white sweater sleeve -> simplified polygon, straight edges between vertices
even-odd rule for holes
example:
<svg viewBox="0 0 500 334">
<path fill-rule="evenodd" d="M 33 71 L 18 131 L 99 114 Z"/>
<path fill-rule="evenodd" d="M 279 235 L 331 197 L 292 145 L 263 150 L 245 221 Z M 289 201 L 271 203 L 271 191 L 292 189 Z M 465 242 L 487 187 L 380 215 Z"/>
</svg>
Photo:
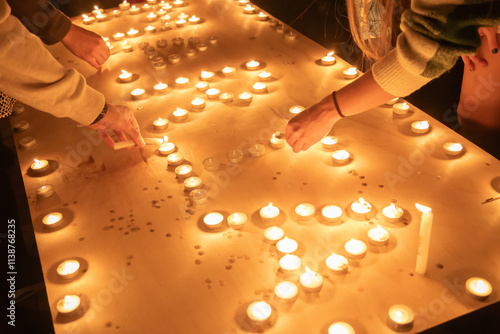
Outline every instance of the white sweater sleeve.
<svg viewBox="0 0 500 334">
<path fill-rule="evenodd" d="M 45 48 L 39 38 L 33 35 L 14 17 L 10 13 L 10 9 L 5 0 L 0 0 L 0 91 L 30 106 L 58 117 L 68 117 L 84 125 L 90 124 L 98 115 L 104 106 L 105 100 L 103 95 L 87 85 L 85 78 L 74 69 L 65 69 Z"/>
</svg>

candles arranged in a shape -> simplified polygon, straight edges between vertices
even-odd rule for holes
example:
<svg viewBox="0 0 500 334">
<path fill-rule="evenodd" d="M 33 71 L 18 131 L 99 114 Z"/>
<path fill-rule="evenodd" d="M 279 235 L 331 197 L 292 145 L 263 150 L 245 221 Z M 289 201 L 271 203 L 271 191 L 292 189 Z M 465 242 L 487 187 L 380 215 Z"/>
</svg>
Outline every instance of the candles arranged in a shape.
<svg viewBox="0 0 500 334">
<path fill-rule="evenodd" d="M 463 146 L 459 143 L 449 142 L 447 142 L 443 144 L 443 148 L 446 155 L 452 156 L 456 156 L 460 155 L 463 151 Z"/>
<path fill-rule="evenodd" d="M 265 71 L 263 71 L 259 73 L 258 76 L 259 81 L 269 81 L 272 77 L 272 73 Z"/>
<path fill-rule="evenodd" d="M 289 112 L 292 116 L 296 115 L 305 110 L 306 109 L 302 106 L 298 105 L 294 106 L 293 106 L 289 108 Z"/>
<path fill-rule="evenodd" d="M 202 110 L 206 107 L 206 100 L 202 98 L 196 97 L 191 101 L 191 106 L 193 110 L 199 111 Z"/>
<path fill-rule="evenodd" d="M 349 257 L 353 259 L 359 259 L 364 257 L 366 253 L 367 249 L 366 245 L 363 241 L 355 239 L 352 239 L 345 243 L 345 249 L 348 254 Z"/>
<path fill-rule="evenodd" d="M 216 88 L 208 88 L 205 93 L 208 98 L 211 99 L 217 99 L 219 97 L 220 93 L 220 89 Z"/>
<path fill-rule="evenodd" d="M 204 189 L 196 189 L 192 191 L 191 191 L 189 195 L 190 201 L 195 204 L 201 204 L 205 203 L 208 199 L 208 194 L 206 190 Z"/>
<path fill-rule="evenodd" d="M 196 24 L 200 23 L 201 19 L 195 15 L 192 15 L 188 20 L 189 24 Z"/>
<path fill-rule="evenodd" d="M 34 159 L 34 161 L 30 166 L 31 173 L 32 172 L 36 174 L 41 174 L 49 170 L 50 169 L 50 165 L 48 160 L 43 159 L 39 160 L 38 159 Z"/>
<path fill-rule="evenodd" d="M 174 143 L 166 141 L 167 142 L 164 142 L 158 146 L 158 150 L 162 156 L 167 156 L 175 151 L 176 147 Z"/>
<path fill-rule="evenodd" d="M 326 205 L 322 210 L 322 216 L 325 221 L 332 223 L 338 222 L 341 218 L 343 211 L 339 206 L 335 205 Z"/>
<path fill-rule="evenodd" d="M 264 237 L 265 241 L 271 244 L 275 244 L 284 237 L 284 231 L 281 227 L 273 226 L 269 227 L 264 230 Z"/>
<path fill-rule="evenodd" d="M 124 10 L 122 11 L 130 9 L 130 3 L 129 3 L 125 0 L 123 2 L 119 4 L 119 6 L 120 10 Z"/>
<path fill-rule="evenodd" d="M 397 331 L 403 330 L 407 330 L 413 326 L 414 317 L 414 313 L 411 308 L 405 305 L 400 304 L 394 305 L 389 308 L 387 321 L 389 325 L 389 327 Z"/>
<path fill-rule="evenodd" d="M 77 276 L 80 272 L 80 265 L 79 261 L 75 260 L 71 259 L 73 260 L 66 260 L 59 264 L 56 270 L 59 277 L 63 279 L 71 279 Z"/>
<path fill-rule="evenodd" d="M 185 109 L 179 108 L 175 108 L 177 109 L 173 111 L 172 116 L 173 120 L 176 122 L 181 122 L 187 119 L 189 114 L 187 110 Z"/>
<path fill-rule="evenodd" d="M 321 60 L 321 64 L 324 65 L 331 65 L 335 64 L 336 60 L 334 56 L 333 57 L 334 51 L 327 53 L 327 55 L 322 57 Z"/>
<path fill-rule="evenodd" d="M 428 132 L 430 128 L 428 121 L 416 121 L 411 124 L 411 131 L 414 133 L 419 134 L 423 134 Z"/>
<path fill-rule="evenodd" d="M 196 189 L 201 187 L 202 185 L 202 181 L 200 177 L 195 176 L 191 176 L 184 180 L 184 189 L 189 192 Z"/>
<path fill-rule="evenodd" d="M 234 229 L 243 229 L 245 226 L 248 220 L 248 218 L 246 214 L 241 212 L 236 212 L 231 214 L 230 214 L 227 219 L 228 225 Z"/>
<path fill-rule="evenodd" d="M 198 91 L 202 91 L 202 92 L 206 91 L 209 87 L 209 84 L 207 82 L 202 81 L 198 82 L 195 86 L 195 87 Z"/>
<path fill-rule="evenodd" d="M 245 65 L 248 70 L 257 70 L 260 66 L 260 62 L 253 60 L 250 61 L 245 64 Z"/>
<path fill-rule="evenodd" d="M 63 217 L 62 213 L 58 212 L 53 212 L 46 215 L 42 218 L 42 222 L 44 227 L 51 229 L 61 226 L 61 225 L 63 221 Z"/>
<path fill-rule="evenodd" d="M 243 13 L 248 14 L 255 14 L 256 10 L 251 4 L 248 4 L 244 7 L 243 12 Z"/>
<path fill-rule="evenodd" d="M 252 324 L 258 326 L 263 325 L 269 322 L 272 314 L 272 308 L 269 304 L 264 301 L 257 301 L 250 304 L 247 308 L 247 315 L 250 320 Z"/>
<path fill-rule="evenodd" d="M 293 302 L 296 298 L 298 294 L 298 288 L 296 284 L 292 282 L 286 281 L 284 281 L 277 284 L 274 289 L 274 293 L 277 300 L 284 303 Z"/>
<path fill-rule="evenodd" d="M 234 67 L 231 67 L 227 66 L 229 67 L 224 67 L 221 71 L 223 75 L 227 77 L 232 76 L 235 74 L 236 70 Z"/>
<path fill-rule="evenodd" d="M 265 93 L 269 90 L 268 89 L 266 84 L 261 82 L 256 82 L 252 87 L 254 92 L 257 93 Z"/>
<path fill-rule="evenodd" d="M 417 203 L 415 205 L 418 210 L 422 212 L 420 227 L 420 235 L 418 248 L 417 255 L 416 267 L 415 272 L 421 275 L 425 275 L 427 266 L 429 252 L 431 232 L 432 230 L 433 216 L 432 209 Z"/>
<path fill-rule="evenodd" d="M 322 275 L 316 272 L 312 271 L 307 267 L 304 269 L 306 270 L 300 277 L 300 282 L 304 291 L 309 292 L 317 292 L 321 290 L 323 283 L 323 279 Z"/>
<path fill-rule="evenodd" d="M 112 36 L 114 40 L 119 41 L 124 39 L 125 35 L 124 33 L 119 32 L 112 35 Z"/>
<path fill-rule="evenodd" d="M 257 16 L 259 20 L 264 21 L 265 21 L 269 19 L 269 15 L 263 12 L 259 12 L 258 16 Z"/>
<path fill-rule="evenodd" d="M 77 314 L 81 308 L 81 298 L 77 295 L 71 294 L 73 295 L 66 295 L 62 298 L 57 301 L 56 308 L 59 314 L 63 316 L 71 316 Z"/>
<path fill-rule="evenodd" d="M 349 152 L 345 150 L 337 150 L 332 153 L 332 163 L 336 165 L 346 164 L 346 163 L 350 161 L 351 157 Z"/>
<path fill-rule="evenodd" d="M 156 95 L 161 95 L 166 93 L 167 91 L 168 85 L 164 83 L 160 82 L 158 84 L 154 85 L 154 87 L 153 88 Z"/>
<path fill-rule="evenodd" d="M 240 101 L 244 103 L 248 103 L 247 104 L 251 102 L 253 98 L 252 94 L 248 92 L 244 92 L 238 95 L 239 102 Z"/>
<path fill-rule="evenodd" d="M 176 166 L 180 165 L 185 161 L 184 157 L 181 153 L 175 152 L 170 154 L 166 157 L 166 161 L 167 160 L 169 166 Z"/>
<path fill-rule="evenodd" d="M 263 222 L 272 222 L 276 221 L 280 213 L 280 209 L 272 204 L 273 203 L 269 203 L 269 205 L 262 207 L 259 212 L 260 217 Z"/>
<path fill-rule="evenodd" d="M 200 75 L 200 80 L 207 81 L 212 81 L 214 79 L 215 75 L 215 73 L 210 71 L 202 71 Z"/>
<path fill-rule="evenodd" d="M 135 15 L 140 13 L 141 12 L 141 8 L 138 7 L 134 5 L 132 5 L 129 10 L 129 12 L 131 15 Z"/>
<path fill-rule="evenodd" d="M 281 255 L 290 254 L 296 252 L 298 248 L 298 242 L 294 240 L 287 237 L 286 237 L 276 242 L 276 247 L 278 251 Z"/>
<path fill-rule="evenodd" d="M 224 219 L 223 215 L 217 212 L 213 212 L 205 215 L 203 219 L 204 224 L 206 228 L 211 229 L 211 230 L 220 228 Z"/>
<path fill-rule="evenodd" d="M 229 92 L 224 92 L 219 95 L 219 100 L 224 103 L 229 103 L 233 101 L 234 97 L 233 93 Z"/>
<path fill-rule="evenodd" d="M 490 282 L 485 279 L 478 277 L 472 277 L 467 280 L 465 286 L 467 292 L 474 298 L 480 300 L 484 300 L 488 298 L 491 294 L 493 290 Z"/>
<path fill-rule="evenodd" d="M 95 23 L 95 18 L 92 16 L 88 16 L 84 14 L 82 15 L 83 21 L 83 23 L 88 25 L 91 24 Z"/>
<path fill-rule="evenodd" d="M 251 156 L 254 157 L 260 157 L 264 155 L 265 153 L 265 146 L 261 144 L 254 144 L 250 146 L 248 150 Z"/>
<path fill-rule="evenodd" d="M 189 79 L 185 77 L 178 77 L 175 81 L 177 87 L 182 88 L 187 87 L 189 84 Z"/>
<path fill-rule="evenodd" d="M 121 47 L 122 51 L 126 52 L 130 52 L 133 51 L 134 48 L 132 44 L 128 43 L 128 41 L 126 40 L 124 40 L 121 45 Z"/>
<path fill-rule="evenodd" d="M 184 164 L 177 166 L 174 171 L 177 177 L 181 179 L 189 177 L 192 174 L 193 170 L 192 166 L 187 164 Z"/>
<path fill-rule="evenodd" d="M 379 225 L 377 227 L 371 228 L 368 232 L 369 243 L 376 246 L 380 246 L 387 245 L 390 237 L 389 232 L 383 228 Z"/>
<path fill-rule="evenodd" d="M 137 88 L 131 92 L 132 101 L 133 100 L 135 101 L 143 99 L 145 96 L 145 90 L 141 88 Z"/>
<path fill-rule="evenodd" d="M 95 15 L 96 20 L 99 22 L 106 21 L 108 19 L 108 15 L 105 13 L 101 11 L 96 11 L 97 15 Z"/>
<path fill-rule="evenodd" d="M 344 256 L 333 253 L 326 260 L 326 265 L 333 273 L 338 274 L 342 274 L 347 273 L 348 269 L 348 259 Z"/>
<path fill-rule="evenodd" d="M 121 75 L 120 73 L 119 78 L 120 82 L 125 83 L 131 82 L 133 79 L 133 73 L 129 72 L 125 70 L 121 70 Z"/>
<path fill-rule="evenodd" d="M 133 28 L 132 28 L 128 31 L 126 32 L 128 33 L 126 33 L 128 37 L 134 37 L 138 36 L 139 32 L 139 31 Z"/>
</svg>

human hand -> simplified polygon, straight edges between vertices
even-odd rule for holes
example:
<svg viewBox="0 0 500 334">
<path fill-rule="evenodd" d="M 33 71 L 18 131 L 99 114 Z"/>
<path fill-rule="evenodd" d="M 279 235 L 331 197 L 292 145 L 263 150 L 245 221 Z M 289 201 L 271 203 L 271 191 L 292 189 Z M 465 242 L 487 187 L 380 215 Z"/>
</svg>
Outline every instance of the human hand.
<svg viewBox="0 0 500 334">
<path fill-rule="evenodd" d="M 94 124 L 90 125 L 90 128 L 97 129 L 105 141 L 109 146 L 114 147 L 115 143 L 106 130 L 112 130 L 116 135 L 120 141 L 127 141 L 126 133 L 127 133 L 140 149 L 146 145 L 140 131 L 138 124 L 134 115 L 128 107 L 119 105 L 108 105 L 108 110 L 105 116 L 101 120 Z"/>
<path fill-rule="evenodd" d="M 488 49 L 495 55 L 498 51 L 498 44 L 496 36 L 497 32 L 497 27 L 479 27 L 478 31 L 481 38 L 485 37 L 488 45 Z M 475 71 L 476 65 L 480 65 L 484 67 L 488 66 L 488 62 L 484 59 L 480 57 L 476 54 L 471 56 L 461 56 L 466 68 L 470 71 Z"/>
<path fill-rule="evenodd" d="M 110 50 L 102 38 L 102 37 L 95 33 L 87 30 L 76 25 L 72 24 L 70 29 L 66 36 L 61 40 L 65 47 L 78 57 L 84 60 L 96 69 L 100 69 L 102 64 L 104 64 L 110 55 Z"/>
<path fill-rule="evenodd" d="M 335 122 L 340 119 L 340 115 L 336 112 L 331 94 L 316 104 L 308 108 L 290 119 L 286 127 L 285 133 L 285 137 L 288 143 L 292 148 L 295 153 L 309 149 L 314 144 L 319 141 L 328 133 Z"/>
</svg>

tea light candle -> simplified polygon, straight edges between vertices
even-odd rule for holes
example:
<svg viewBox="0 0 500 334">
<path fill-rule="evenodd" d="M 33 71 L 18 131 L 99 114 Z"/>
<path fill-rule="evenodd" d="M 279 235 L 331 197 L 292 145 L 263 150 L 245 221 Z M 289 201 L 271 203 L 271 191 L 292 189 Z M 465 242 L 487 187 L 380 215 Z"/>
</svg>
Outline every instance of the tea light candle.
<svg viewBox="0 0 500 334">
<path fill-rule="evenodd" d="M 164 118 L 159 118 L 153 121 L 153 123 L 154 129 L 158 131 L 166 129 L 168 127 L 169 123 L 168 119 Z"/>
<path fill-rule="evenodd" d="M 123 83 L 127 83 L 132 81 L 133 77 L 133 75 L 132 73 L 125 70 L 121 70 L 121 74 L 119 76 L 119 81 Z"/>
<path fill-rule="evenodd" d="M 131 92 L 132 101 L 133 99 L 134 101 L 143 99 L 145 96 L 145 90 L 140 88 L 138 88 L 134 90 Z"/>
<path fill-rule="evenodd" d="M 338 206 L 334 205 L 328 205 L 322 208 L 322 216 L 325 221 L 332 223 L 338 222 L 340 220 L 343 213 L 342 209 Z"/>
<path fill-rule="evenodd" d="M 246 68 L 249 70 L 257 70 L 259 68 L 260 64 L 260 62 L 253 60 L 250 61 L 246 63 Z"/>
<path fill-rule="evenodd" d="M 240 100 L 243 103 L 247 103 L 247 104 L 251 102 L 253 98 L 253 96 L 252 94 L 247 92 L 244 92 L 238 95 L 239 102 Z"/>
<path fill-rule="evenodd" d="M 345 150 L 337 150 L 332 153 L 332 160 L 333 164 L 343 164 L 347 163 L 350 159 L 350 153 Z"/>
<path fill-rule="evenodd" d="M 296 298 L 298 294 L 298 289 L 296 285 L 292 282 L 286 281 L 285 281 L 278 283 L 275 287 L 274 292 L 275 296 L 278 301 L 287 303 L 288 302 L 293 302 Z"/>
<path fill-rule="evenodd" d="M 452 156 L 456 156 L 461 154 L 463 151 L 463 146 L 459 143 L 448 142 L 444 144 L 443 143 L 443 148 L 446 155 Z"/>
<path fill-rule="evenodd" d="M 140 8 L 135 6 L 136 5 L 132 5 L 129 10 L 129 12 L 131 15 L 135 15 L 140 13 L 141 11 L 141 9 Z"/>
<path fill-rule="evenodd" d="M 185 191 L 187 191 L 189 192 L 202 186 L 202 181 L 200 177 L 193 176 L 188 178 L 184 181 L 184 185 Z"/>
<path fill-rule="evenodd" d="M 284 32 L 286 28 L 284 24 L 280 24 L 276 29 L 276 32 L 281 34 L 284 33 Z"/>
<path fill-rule="evenodd" d="M 203 165 L 206 171 L 213 171 L 218 169 L 220 165 L 220 161 L 216 158 L 214 157 L 210 157 L 203 160 Z"/>
<path fill-rule="evenodd" d="M 172 113 L 172 117 L 175 122 L 182 122 L 188 118 L 188 111 L 185 109 L 178 108 Z"/>
<path fill-rule="evenodd" d="M 25 137 L 19 140 L 19 144 L 21 147 L 26 149 L 29 148 L 33 147 L 36 143 L 36 139 L 34 137 L 28 136 L 29 137 Z"/>
<path fill-rule="evenodd" d="M 286 144 L 286 141 L 284 137 L 284 133 L 282 132 L 274 132 L 272 136 L 269 141 L 269 145 L 273 148 L 278 149 L 284 148 Z"/>
<path fill-rule="evenodd" d="M 343 274 L 347 273 L 348 269 L 348 259 L 344 256 L 333 253 L 326 260 L 326 265 L 333 273 L 338 274 Z"/>
<path fill-rule="evenodd" d="M 201 52 L 206 51 L 208 49 L 208 45 L 206 43 L 202 42 L 201 43 L 197 43 L 196 45 L 196 49 Z"/>
<path fill-rule="evenodd" d="M 98 22 L 102 22 L 107 20 L 108 19 L 108 15 L 105 13 L 99 11 L 97 15 L 95 15 L 95 17 Z"/>
<path fill-rule="evenodd" d="M 189 79 L 185 77 L 180 77 L 175 80 L 176 86 L 180 88 L 187 87 L 189 84 Z"/>
<path fill-rule="evenodd" d="M 369 243 L 375 246 L 380 246 L 387 245 L 390 237 L 389 233 L 383 228 L 379 225 L 377 227 L 371 228 L 368 232 Z"/>
<path fill-rule="evenodd" d="M 146 33 L 152 33 L 156 32 L 156 28 L 153 26 L 149 25 L 145 28 L 144 29 Z"/>
<path fill-rule="evenodd" d="M 247 6 L 245 5 L 249 4 L 249 0 L 238 0 L 238 4 L 241 6 Z"/>
<path fill-rule="evenodd" d="M 21 132 L 27 130 L 30 126 L 29 122 L 25 120 L 24 120 L 17 122 L 13 124 L 13 127 L 16 132 Z"/>
<path fill-rule="evenodd" d="M 166 14 L 160 17 L 160 21 L 163 23 L 167 23 L 171 21 L 172 21 L 172 17 L 170 15 Z"/>
<path fill-rule="evenodd" d="M 297 273 L 301 266 L 301 260 L 298 256 L 289 254 L 287 254 L 280 258 L 279 263 L 279 268 L 282 273 L 289 275 L 293 275 Z"/>
<path fill-rule="evenodd" d="M 273 203 L 269 203 L 269 205 L 265 206 L 264 207 L 260 209 L 259 214 L 262 221 L 267 222 L 275 222 L 278 217 L 280 213 L 280 209 L 272 204 Z"/>
<path fill-rule="evenodd" d="M 230 92 L 226 92 L 219 95 L 219 100 L 224 103 L 229 103 L 233 101 L 234 95 Z"/>
<path fill-rule="evenodd" d="M 158 17 L 158 15 L 153 12 L 150 12 L 146 17 L 147 20 L 151 22 L 156 20 Z"/>
<path fill-rule="evenodd" d="M 191 101 L 191 106 L 193 110 L 197 110 L 198 111 L 203 110 L 206 106 L 206 100 L 202 98 L 196 97 Z"/>
<path fill-rule="evenodd" d="M 175 21 L 175 23 L 176 27 L 183 27 L 186 23 L 187 21 L 184 19 L 179 19 Z"/>
<path fill-rule="evenodd" d="M 209 84 L 207 82 L 201 81 L 199 82 L 195 85 L 195 86 L 198 91 L 202 91 L 202 92 L 206 91 L 209 87 Z"/>
<path fill-rule="evenodd" d="M 275 226 L 271 226 L 273 227 L 269 227 L 264 230 L 264 237 L 265 241 L 271 244 L 275 244 L 284 237 L 284 231 L 282 228 Z"/>
<path fill-rule="evenodd" d="M 307 267 L 306 268 L 306 272 L 301 275 L 300 278 L 300 282 L 304 291 L 309 292 L 317 292 L 321 290 L 323 283 L 323 277 L 319 273 L 312 271 Z"/>
<path fill-rule="evenodd" d="M 166 158 L 167 161 L 169 166 L 176 166 L 181 165 L 184 161 L 185 160 L 182 154 L 177 152 L 176 152 L 168 155 Z"/>
<path fill-rule="evenodd" d="M 80 265 L 79 261 L 75 260 L 67 260 L 59 264 L 56 270 L 59 277 L 63 279 L 71 279 L 77 276 L 80 272 Z"/>
<path fill-rule="evenodd" d="M 212 81 L 214 79 L 215 75 L 215 73 L 214 72 L 206 71 L 202 71 L 200 75 L 200 80 L 205 81 Z"/>
<path fill-rule="evenodd" d="M 180 46 L 184 44 L 184 39 L 180 37 L 177 37 L 172 39 L 173 44 L 177 46 Z"/>
<path fill-rule="evenodd" d="M 414 316 L 414 312 L 408 306 L 399 304 L 391 306 L 388 312 L 388 323 L 391 328 L 397 331 L 411 327 L 413 324 Z"/>
<path fill-rule="evenodd" d="M 410 109 L 410 106 L 405 102 L 401 103 L 394 103 L 393 108 L 393 113 L 399 115 L 404 115 L 408 113 Z M 397 99 L 399 99 L 398 97 Z"/>
<path fill-rule="evenodd" d="M 146 12 L 151 10 L 152 9 L 152 5 L 151 7 L 150 5 L 146 3 L 147 4 L 144 4 L 141 8 L 143 9 L 141 10 Z"/>
<path fill-rule="evenodd" d="M 491 283 L 486 280 L 482 278 L 476 277 L 472 277 L 467 280 L 465 286 L 468 293 L 474 298 L 480 300 L 484 300 L 488 298 L 491 294 L 493 290 Z"/>
<path fill-rule="evenodd" d="M 268 90 L 266 83 L 258 82 L 253 85 L 253 91 L 256 93 L 266 93 Z"/>
<path fill-rule="evenodd" d="M 359 259 L 364 257 L 366 253 L 367 249 L 367 245 L 362 241 L 354 239 L 352 239 L 347 242 L 346 242 L 344 247 L 350 257 L 354 259 Z"/>
<path fill-rule="evenodd" d="M 430 127 L 428 121 L 416 121 L 411 124 L 411 130 L 413 133 L 420 134 L 426 133 L 429 131 Z"/>
<path fill-rule="evenodd" d="M 399 101 L 399 97 L 395 97 L 397 98 L 394 98 L 386 102 L 385 105 L 389 106 L 393 106 L 395 104 Z"/>
<path fill-rule="evenodd" d="M 175 64 L 180 62 L 181 58 L 178 54 L 172 54 L 167 57 L 167 58 L 170 63 Z"/>
<path fill-rule="evenodd" d="M 265 71 L 263 71 L 258 74 L 258 79 L 261 81 L 269 81 L 272 77 L 272 73 Z"/>
<path fill-rule="evenodd" d="M 391 223 L 398 223 L 403 215 L 404 211 L 403 209 L 397 206 L 393 203 L 391 203 L 391 205 L 384 207 L 382 211 L 385 220 Z"/>
<path fill-rule="evenodd" d="M 184 53 L 186 56 L 186 57 L 190 58 L 194 56 L 196 54 L 196 50 L 191 48 L 189 48 L 185 50 Z"/>
<path fill-rule="evenodd" d="M 130 52 L 133 51 L 133 45 L 128 43 L 125 39 L 121 45 L 122 51 L 126 52 Z"/>
<path fill-rule="evenodd" d="M 265 324 L 265 323 L 269 322 L 272 314 L 272 309 L 270 305 L 264 301 L 258 301 L 250 304 L 247 309 L 247 315 L 252 324 L 256 326 L 260 326 Z"/>
<path fill-rule="evenodd" d="M 193 170 L 192 166 L 190 165 L 184 164 L 175 168 L 175 174 L 180 178 L 184 178 L 188 177 L 192 174 Z"/>
<path fill-rule="evenodd" d="M 37 174 L 40 174 L 46 172 L 50 167 L 48 160 L 41 159 L 43 160 L 34 159 L 34 162 L 31 164 L 30 169 L 33 172 Z"/>
<path fill-rule="evenodd" d="M 189 24 L 197 24 L 199 23 L 201 19 L 198 17 L 194 15 L 192 15 L 188 20 Z"/>
<path fill-rule="evenodd" d="M 121 50 L 114 45 L 111 45 L 110 42 L 106 42 L 107 47 L 109 48 L 111 56 L 113 54 L 115 54 Z"/>
<path fill-rule="evenodd" d="M 174 143 L 168 142 L 164 142 L 158 146 L 158 150 L 161 155 L 166 156 L 167 156 L 175 151 L 176 147 Z"/>
<path fill-rule="evenodd" d="M 120 10 L 122 10 L 122 11 L 130 9 L 130 2 L 129 4 L 126 0 L 121 3 L 119 5 Z"/>
<path fill-rule="evenodd" d="M 419 237 L 419 242 L 417 254 L 416 268 L 415 271 L 417 274 L 424 275 L 426 271 L 428 259 L 430 242 L 433 220 L 433 216 L 432 209 L 417 203 L 415 205 L 418 210 L 422 212 Z"/>
<path fill-rule="evenodd" d="M 239 150 L 230 150 L 226 155 L 227 158 L 230 163 L 240 163 L 243 159 L 243 152 Z"/>
<path fill-rule="evenodd" d="M 126 32 L 128 33 L 126 33 L 128 37 L 134 37 L 138 36 L 139 32 L 139 31 L 133 28 L 132 28 L 128 31 Z"/>
<path fill-rule="evenodd" d="M 172 5 L 171 5 L 168 3 L 166 3 L 162 1 L 162 4 L 159 6 L 163 7 L 161 8 L 168 12 L 172 11 L 172 7 L 173 9 Z"/>
<path fill-rule="evenodd" d="M 251 146 L 250 146 L 248 150 L 251 156 L 254 157 L 260 157 L 264 155 L 265 153 L 265 146 L 261 144 L 255 144 Z"/>
<path fill-rule="evenodd" d="M 207 191 L 204 189 L 196 189 L 192 191 L 191 191 L 189 195 L 190 201 L 195 204 L 201 204 L 205 203 L 208 199 Z"/>
<path fill-rule="evenodd" d="M 302 204 L 297 205 L 295 209 L 295 212 L 299 220 L 309 220 L 314 217 L 315 213 L 315 208 L 312 204 L 306 203 L 300 203 Z"/>
<path fill-rule="evenodd" d="M 124 39 L 125 35 L 124 33 L 119 32 L 117 33 L 116 33 L 112 35 L 113 39 L 117 41 L 122 40 Z"/>
<path fill-rule="evenodd" d="M 258 16 L 256 17 L 261 21 L 265 21 L 269 19 L 269 15 L 263 12 L 259 12 Z"/>
<path fill-rule="evenodd" d="M 334 322 L 328 329 L 328 334 L 355 334 L 355 331 L 353 327 L 349 324 L 345 322 Z"/>
<path fill-rule="evenodd" d="M 206 89 L 205 95 L 210 99 L 217 99 L 219 97 L 220 93 L 220 89 L 215 88 L 211 88 L 207 90 Z"/>
<path fill-rule="evenodd" d="M 296 39 L 297 38 L 297 34 L 295 32 L 291 31 L 290 31 L 284 35 L 285 39 L 285 40 L 290 41 L 292 41 Z"/>
<path fill-rule="evenodd" d="M 172 3 L 173 7 L 180 7 L 184 6 L 184 1 L 182 0 L 174 0 Z"/>
<path fill-rule="evenodd" d="M 305 110 L 306 109 L 302 106 L 298 105 L 294 106 L 293 106 L 289 108 L 289 113 L 293 116 L 294 116 Z"/>
<path fill-rule="evenodd" d="M 277 242 L 276 245 L 278 251 L 281 255 L 294 253 L 298 248 L 298 244 L 295 240 L 285 237 Z"/>
<path fill-rule="evenodd" d="M 255 7 L 251 6 L 253 5 L 248 4 L 244 7 L 243 12 L 243 13 L 248 14 L 254 14 L 255 12 Z"/>
<path fill-rule="evenodd" d="M 335 64 L 336 60 L 334 56 L 333 57 L 334 51 L 327 53 L 327 55 L 322 57 L 321 60 L 321 64 L 324 65 L 331 65 Z"/>
<path fill-rule="evenodd" d="M 371 204 L 363 199 L 364 198 L 360 198 L 356 201 L 350 204 L 350 206 L 352 218 L 356 219 L 357 220 L 366 220 L 370 219 L 373 212 L 373 208 Z"/>
<path fill-rule="evenodd" d="M 37 197 L 38 198 L 42 199 L 43 198 L 47 198 L 51 196 L 55 193 L 54 189 L 52 185 L 44 185 L 42 186 L 37 188 L 35 192 Z"/>
<path fill-rule="evenodd" d="M 63 220 L 63 215 L 59 212 L 53 212 L 48 214 L 42 218 L 43 227 L 51 229 L 59 227 L 62 224 Z"/>
<path fill-rule="evenodd" d="M 147 4 L 150 5 L 155 5 L 157 2 L 157 0 L 147 0 Z"/>
<path fill-rule="evenodd" d="M 322 147 L 326 149 L 333 150 L 338 142 L 338 140 L 336 137 L 332 136 L 327 136 L 321 139 L 321 143 Z"/>
<path fill-rule="evenodd" d="M 234 229 L 243 229 L 245 226 L 248 220 L 247 216 L 245 213 L 237 212 L 230 215 L 229 215 L 227 219 L 228 225 Z"/>
<path fill-rule="evenodd" d="M 217 229 L 221 227 L 224 219 L 223 215 L 217 212 L 212 212 L 204 216 L 203 221 L 205 225 L 205 227 L 211 230 Z"/>
<path fill-rule="evenodd" d="M 75 314 L 80 310 L 81 306 L 81 298 L 77 295 L 65 295 L 63 298 L 58 300 L 56 306 L 57 312 L 63 316 L 71 316 Z"/>
<path fill-rule="evenodd" d="M 347 80 L 356 78 L 358 76 L 358 72 L 356 68 L 352 67 L 348 69 L 343 71 L 343 75 L 344 79 L 348 79 Z"/>
<path fill-rule="evenodd" d="M 196 46 L 197 44 L 201 42 L 200 37 L 195 36 L 191 36 L 193 37 L 188 38 L 188 44 L 192 46 Z"/>
<path fill-rule="evenodd" d="M 89 25 L 95 23 L 95 19 L 92 15 L 92 17 L 90 17 L 84 14 L 82 15 L 83 21 L 83 23 L 87 25 Z"/>
<path fill-rule="evenodd" d="M 234 76 L 236 69 L 233 67 L 224 67 L 222 70 L 222 74 L 226 77 Z"/>
<path fill-rule="evenodd" d="M 167 91 L 168 85 L 164 83 L 160 82 L 154 86 L 154 91 L 156 95 L 161 95 L 166 93 Z"/>
<path fill-rule="evenodd" d="M 23 113 L 25 110 L 25 109 L 24 105 L 20 104 L 15 104 L 13 107 L 13 112 L 15 115 L 19 115 Z"/>
</svg>

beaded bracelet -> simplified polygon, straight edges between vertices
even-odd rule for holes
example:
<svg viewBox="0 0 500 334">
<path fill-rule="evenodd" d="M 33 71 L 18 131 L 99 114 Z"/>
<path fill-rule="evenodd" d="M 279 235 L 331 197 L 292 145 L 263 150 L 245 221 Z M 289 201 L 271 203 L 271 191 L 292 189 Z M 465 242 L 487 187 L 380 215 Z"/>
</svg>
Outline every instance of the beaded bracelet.
<svg viewBox="0 0 500 334">
<path fill-rule="evenodd" d="M 91 124 L 94 124 L 100 121 L 106 114 L 108 110 L 108 106 L 106 102 L 105 102 L 104 106 L 102 110 L 98 116 L 96 118 Z"/>
</svg>

